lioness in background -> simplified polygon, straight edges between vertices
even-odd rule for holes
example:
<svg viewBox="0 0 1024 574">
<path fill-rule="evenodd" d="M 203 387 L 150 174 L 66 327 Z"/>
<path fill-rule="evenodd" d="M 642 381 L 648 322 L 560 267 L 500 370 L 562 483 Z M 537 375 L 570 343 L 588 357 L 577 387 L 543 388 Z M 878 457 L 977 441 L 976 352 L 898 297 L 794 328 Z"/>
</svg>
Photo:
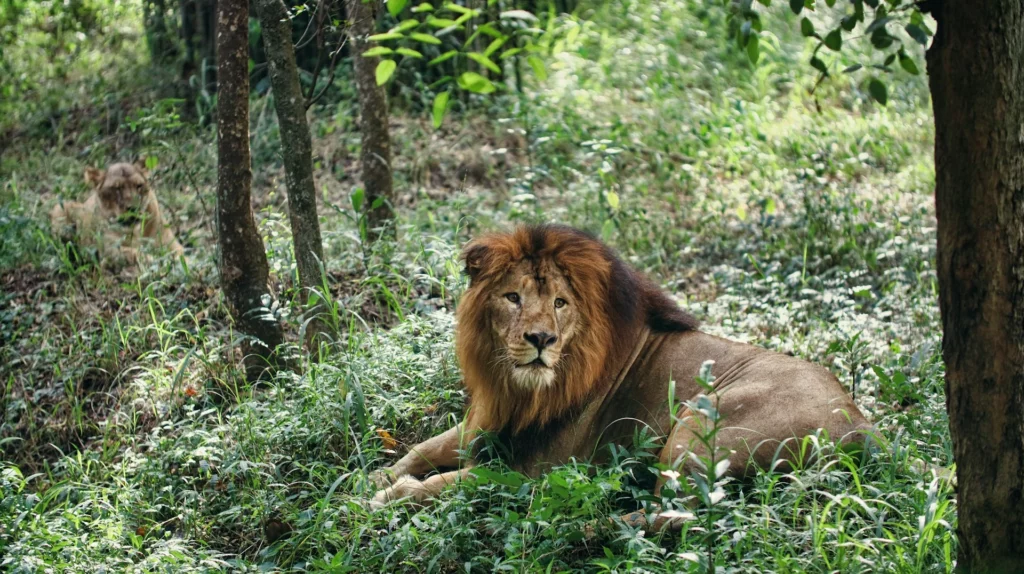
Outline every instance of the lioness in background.
<svg viewBox="0 0 1024 574">
<path fill-rule="evenodd" d="M 56 204 L 49 214 L 55 235 L 65 240 L 76 240 L 82 244 L 96 247 L 105 262 L 119 261 L 134 264 L 138 258 L 138 251 L 143 238 L 152 240 L 159 246 L 165 247 L 176 255 L 184 253 L 182 247 L 166 224 L 155 194 L 148 185 L 145 169 L 140 165 L 116 163 L 109 166 L 105 172 L 92 168 L 85 169 L 85 180 L 93 187 L 93 191 L 84 203 L 64 202 Z"/>
<path fill-rule="evenodd" d="M 487 235 L 472 241 L 461 254 L 471 283 L 458 307 L 457 351 L 471 403 L 464 423 L 420 444 L 391 467 L 374 475 L 382 489 L 374 497 L 374 505 L 406 496 L 421 501 L 437 494 L 445 485 L 465 476 L 474 461 L 460 461 L 458 453 L 481 431 L 491 431 L 504 446 L 508 465 L 531 476 L 575 458 L 585 460 L 605 454 L 609 443 L 631 446 L 635 431 L 642 425 L 667 438 L 660 453 L 661 463 L 688 473 L 694 467 L 689 452 L 707 456 L 696 436 L 706 422 L 687 408 L 674 424 L 669 408 L 670 381 L 675 381 L 675 405 L 697 398 L 703 391 L 695 380 L 704 362 L 712 359 L 717 407 L 723 418 L 717 437 L 720 458 L 728 456 L 730 475 L 744 475 L 755 467 L 768 468 L 797 449 L 794 439 L 825 429 L 834 440 L 863 441 L 872 428 L 836 378 L 824 368 L 791 357 L 699 332 L 696 321 L 653 284 L 629 268 L 604 244 L 573 228 L 552 225 L 520 228 L 511 233 Z M 419 480 L 415 476 L 442 469 L 454 469 Z"/>
</svg>

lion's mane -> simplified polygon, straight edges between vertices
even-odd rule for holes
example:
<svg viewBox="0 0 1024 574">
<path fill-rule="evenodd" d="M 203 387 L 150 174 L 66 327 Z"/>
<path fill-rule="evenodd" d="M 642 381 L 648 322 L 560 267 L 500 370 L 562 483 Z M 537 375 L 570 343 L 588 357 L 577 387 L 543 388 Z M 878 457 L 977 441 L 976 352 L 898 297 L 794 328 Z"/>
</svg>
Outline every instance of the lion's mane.
<svg viewBox="0 0 1024 574">
<path fill-rule="evenodd" d="M 645 327 L 655 332 L 692 331 L 699 324 L 648 279 L 632 270 L 620 260 L 610 248 L 589 234 L 561 225 L 520 226 L 512 232 L 484 235 L 468 244 L 462 254 L 471 283 L 458 306 L 456 340 L 457 352 L 470 398 L 470 423 L 473 428 L 513 435 L 527 429 L 537 430 L 573 411 L 607 389 L 627 361 Z M 508 372 L 496 369 L 496 343 L 492 335 L 487 300 L 503 277 L 514 265 L 524 259 L 552 261 L 567 278 L 576 298 L 582 322 L 577 335 L 564 347 L 554 384 L 528 391 L 513 383 Z"/>
</svg>

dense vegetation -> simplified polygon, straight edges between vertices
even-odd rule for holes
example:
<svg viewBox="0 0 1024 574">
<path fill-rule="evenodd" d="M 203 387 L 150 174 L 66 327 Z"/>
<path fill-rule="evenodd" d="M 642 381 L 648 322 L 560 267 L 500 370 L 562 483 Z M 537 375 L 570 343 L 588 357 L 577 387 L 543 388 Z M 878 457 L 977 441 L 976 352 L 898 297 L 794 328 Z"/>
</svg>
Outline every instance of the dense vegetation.
<svg viewBox="0 0 1024 574">
<path fill-rule="evenodd" d="M 949 483 L 911 470 L 911 458 L 950 465 L 936 292 L 931 118 L 924 81 L 906 73 L 889 78 L 887 107 L 872 102 L 866 76 L 838 74 L 816 87 L 798 20 L 783 9 L 769 11 L 756 68 L 732 39 L 720 4 L 689 0 L 611 0 L 584 4 L 556 21 L 563 42 L 545 61 L 546 74 L 527 76 L 525 90 L 455 99 L 442 127 L 434 129 L 425 88 L 391 90 L 397 236 L 372 243 L 360 219 L 358 134 L 350 67 L 339 67 L 331 94 L 310 110 L 326 272 L 319 295 L 342 338 L 319 358 L 294 350 L 301 369 L 259 386 L 247 384 L 238 369 L 237 340 L 218 288 L 211 214 L 215 181 L 214 129 L 179 117 L 209 114 L 216 96 L 190 103 L 166 97 L 167 77 L 144 56 L 141 7 L 135 3 L 72 2 L 91 16 L 66 27 L 46 3 L 23 5 L 29 16 L 0 23 L 0 145 L 0 447 L 0 564 L 11 571 L 535 571 L 694 571 L 799 572 L 950 571 L 955 553 L 953 495 Z M 465 400 L 452 347 L 453 310 L 465 285 L 455 256 L 471 234 L 521 221 L 560 221 L 594 231 L 677 296 L 710 332 L 795 354 L 830 367 L 894 444 L 867 461 L 839 453 L 786 475 L 766 473 L 725 484 L 710 497 L 692 482 L 696 519 L 680 534 L 645 533 L 601 520 L 649 498 L 635 479 L 655 462 L 638 450 L 620 453 L 611 468 L 572 464 L 532 481 L 496 466 L 424 510 L 397 505 L 372 513 L 360 503 L 372 490 L 364 475 L 460 417 Z M 184 263 L 169 258 L 113 273 L 53 240 L 45 214 L 57 200 L 84 197 L 83 168 L 146 156 L 155 187 L 189 253 Z M 254 196 L 289 339 L 298 344 L 301 326 L 272 97 L 256 92 L 251 102 Z M 836 71 L 869 56 L 849 50 L 823 56 Z"/>
</svg>

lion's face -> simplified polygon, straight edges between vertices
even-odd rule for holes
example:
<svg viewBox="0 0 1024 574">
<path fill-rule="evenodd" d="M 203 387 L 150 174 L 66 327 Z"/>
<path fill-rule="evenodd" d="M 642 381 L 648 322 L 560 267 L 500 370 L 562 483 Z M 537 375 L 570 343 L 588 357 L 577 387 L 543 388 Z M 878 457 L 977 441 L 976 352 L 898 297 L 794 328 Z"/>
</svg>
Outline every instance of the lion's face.
<svg viewBox="0 0 1024 574">
<path fill-rule="evenodd" d="M 142 215 L 145 199 L 150 190 L 142 167 L 127 163 L 117 163 L 109 166 L 105 173 L 93 168 L 86 169 L 86 180 L 94 186 L 100 201 L 102 216 L 122 225 L 133 225 L 139 221 Z"/>
<path fill-rule="evenodd" d="M 568 281 L 555 264 L 545 259 L 540 261 L 524 260 L 514 265 L 494 286 L 489 295 L 490 325 L 499 356 L 497 368 L 509 368 L 512 381 L 524 388 L 533 389 L 550 385 L 555 381 L 564 349 L 576 334 L 579 318 L 578 310 Z"/>
</svg>

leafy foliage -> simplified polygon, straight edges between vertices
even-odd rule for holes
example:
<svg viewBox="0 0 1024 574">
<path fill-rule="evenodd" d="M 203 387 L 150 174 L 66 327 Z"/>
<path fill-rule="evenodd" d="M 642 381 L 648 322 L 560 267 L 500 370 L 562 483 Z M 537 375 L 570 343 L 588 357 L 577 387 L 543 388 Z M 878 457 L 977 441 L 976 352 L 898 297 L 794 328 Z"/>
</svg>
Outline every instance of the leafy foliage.
<svg viewBox="0 0 1024 574">
<path fill-rule="evenodd" d="M 518 93 L 464 54 L 436 66 L 461 65 L 495 84 L 495 92 L 467 107 L 456 77 L 392 117 L 398 239 L 374 245 L 366 239 L 350 90 L 338 79 L 339 103 L 324 102 L 310 111 L 325 250 L 323 286 L 315 293 L 341 337 L 319 357 L 296 356 L 302 369 L 261 386 L 247 386 L 237 370 L 236 342 L 218 293 L 209 217 L 214 182 L 213 130 L 180 121 L 183 102 L 160 97 L 161 77 L 139 59 L 141 36 L 87 36 L 63 86 L 44 73 L 40 91 L 83 114 L 39 125 L 38 101 L 12 100 L 3 121 L 21 134 L 0 156 L 0 412 L 0 544 L 3 570 L 272 571 L 551 571 L 926 572 L 952 570 L 956 506 L 949 484 L 911 469 L 911 459 L 950 464 L 935 280 L 930 117 L 920 75 L 885 75 L 887 107 L 874 106 L 864 80 L 832 71 L 876 56 L 844 30 L 841 52 L 816 48 L 834 25 L 807 5 L 795 19 L 785 4 L 759 10 L 757 65 L 731 34 L 743 28 L 730 7 L 689 0 L 614 0 L 589 8 L 585 20 L 556 15 L 551 49 L 526 55 L 541 64 Z M 361 504 L 370 491 L 364 475 L 461 418 L 466 403 L 452 346 L 453 310 L 465 285 L 456 256 L 465 239 L 481 230 L 537 219 L 566 222 L 600 234 L 705 320 L 705 330 L 820 362 L 837 375 L 894 446 L 870 457 L 835 450 L 828 436 L 814 436 L 800 446 L 811 456 L 790 473 L 758 473 L 746 480 L 726 481 L 712 459 L 694 476 L 680 476 L 656 499 L 649 482 L 661 469 L 650 453 L 660 438 L 642 433 L 599 468 L 578 460 L 533 479 L 497 465 L 483 467 L 427 510 L 395 504 L 373 514 Z M 83 198 L 82 168 L 141 155 L 152 158 L 152 180 L 188 253 L 185 266 L 159 257 L 135 270 L 109 271 L 69 254 L 48 232 L 47 211 L 54 201 Z M 255 205 L 281 303 L 273 310 L 298 342 L 303 324 L 281 182 L 276 126 L 268 97 L 255 93 L 251 112 Z M 415 15 L 420 32 L 443 42 L 440 47 L 406 37 L 382 42 L 398 64 L 387 85 L 400 91 L 422 89 L 397 49 L 417 50 L 428 61 L 446 54 L 453 37 L 422 21 L 461 17 L 426 4 L 388 2 L 400 17 Z M 636 531 L 605 519 L 656 502 L 693 515 L 679 535 Z M 804 63 L 814 56 L 832 76 L 813 93 Z M 38 38 L 18 34 L 13 51 L 27 54 Z M 97 25 L 109 30 L 117 12 L 107 6 Z M 689 405 L 712 413 L 713 392 Z M 804 17 L 823 38 L 805 37 Z M 501 64 L 507 42 L 487 56 Z M 27 68 L 45 54 L 16 61 Z"/>
</svg>

